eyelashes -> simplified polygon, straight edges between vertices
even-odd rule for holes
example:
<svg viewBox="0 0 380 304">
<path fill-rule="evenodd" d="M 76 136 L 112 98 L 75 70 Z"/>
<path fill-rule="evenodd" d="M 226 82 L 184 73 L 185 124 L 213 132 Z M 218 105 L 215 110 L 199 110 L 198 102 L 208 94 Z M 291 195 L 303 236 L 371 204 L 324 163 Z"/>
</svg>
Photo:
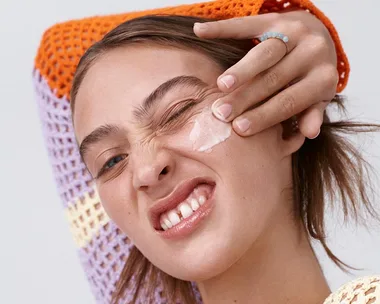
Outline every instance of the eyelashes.
<svg viewBox="0 0 380 304">
<path fill-rule="evenodd" d="M 178 124 L 179 119 L 182 118 L 183 114 L 187 113 L 189 109 L 193 108 L 196 105 L 200 102 L 200 100 L 192 99 L 188 99 L 177 103 L 166 111 L 159 121 L 156 127 L 166 130 L 168 128 L 179 127 Z"/>
<path fill-rule="evenodd" d="M 196 105 L 196 102 L 194 101 L 192 101 L 190 102 L 184 106 L 179 110 L 171 116 L 170 116 L 166 122 L 167 123 L 168 123 L 178 118 L 185 112 L 189 109 Z"/>
<path fill-rule="evenodd" d="M 120 167 L 121 164 L 125 164 L 121 167 L 124 167 L 126 164 L 128 156 L 127 154 L 119 154 L 108 159 L 99 171 L 96 176 L 95 179 L 97 179 L 109 171 L 113 170 L 115 168 Z"/>
<path fill-rule="evenodd" d="M 167 131 L 167 129 L 179 128 L 186 119 L 180 120 L 188 111 L 200 102 L 200 100 L 194 99 L 187 99 L 177 103 L 168 109 L 160 119 L 155 127 Z M 99 171 L 96 175 L 95 179 L 101 178 L 104 174 L 112 172 L 112 177 L 106 179 L 111 179 L 119 175 L 127 165 L 128 161 L 128 154 L 118 154 L 111 157 L 107 160 Z"/>
</svg>

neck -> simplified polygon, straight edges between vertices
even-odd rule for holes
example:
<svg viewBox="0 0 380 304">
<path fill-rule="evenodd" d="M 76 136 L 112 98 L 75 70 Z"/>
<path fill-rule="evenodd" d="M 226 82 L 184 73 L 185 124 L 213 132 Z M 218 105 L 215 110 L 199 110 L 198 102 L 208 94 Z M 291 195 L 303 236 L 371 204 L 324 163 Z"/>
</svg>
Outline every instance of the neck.
<svg viewBox="0 0 380 304">
<path fill-rule="evenodd" d="M 268 303 L 317 304 L 323 303 L 330 291 L 317 259 L 311 246 L 305 229 L 295 225 L 293 219 L 283 217 L 273 221 L 270 229 L 258 240 L 253 245 L 240 260 L 223 273 L 206 281 L 197 282 L 204 304 L 247 304 L 251 303 L 260 304 Z"/>
</svg>

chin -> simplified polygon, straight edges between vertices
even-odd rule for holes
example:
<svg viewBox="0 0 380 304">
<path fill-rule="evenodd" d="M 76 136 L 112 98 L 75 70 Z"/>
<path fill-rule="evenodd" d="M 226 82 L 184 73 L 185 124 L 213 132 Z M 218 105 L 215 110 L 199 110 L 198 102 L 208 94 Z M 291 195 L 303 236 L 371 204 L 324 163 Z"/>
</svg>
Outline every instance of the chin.
<svg viewBox="0 0 380 304">
<path fill-rule="evenodd" d="M 202 241 L 202 244 L 194 245 L 188 250 L 184 248 L 180 254 L 173 254 L 174 258 L 170 261 L 166 260 L 164 265 L 161 267 L 157 266 L 163 271 L 176 278 L 187 281 L 202 281 L 210 279 L 221 274 L 227 270 L 242 257 L 248 248 L 246 248 L 247 242 L 237 243 L 231 238 L 222 238 L 208 237 L 206 242 Z M 204 244 L 211 244 L 209 245 L 202 245 Z"/>
<path fill-rule="evenodd" d="M 175 269 L 171 267 L 165 272 L 174 277 L 181 280 L 190 281 L 202 281 L 210 279 L 222 273 L 228 269 L 235 261 L 224 258 L 222 259 L 217 254 L 212 257 L 204 258 L 198 261 L 198 259 L 192 262 L 188 263 L 183 263 L 182 265 L 178 265 Z"/>
</svg>

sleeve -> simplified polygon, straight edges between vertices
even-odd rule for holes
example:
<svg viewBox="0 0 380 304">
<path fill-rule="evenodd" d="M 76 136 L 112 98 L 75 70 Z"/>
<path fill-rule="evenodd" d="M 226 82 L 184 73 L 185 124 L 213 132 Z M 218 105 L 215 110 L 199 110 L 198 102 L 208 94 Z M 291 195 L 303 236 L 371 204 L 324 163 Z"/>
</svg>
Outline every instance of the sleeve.
<svg viewBox="0 0 380 304">
<path fill-rule="evenodd" d="M 54 90 L 58 97 L 68 97 L 74 73 L 80 58 L 91 45 L 102 38 L 104 34 L 121 23 L 130 19 L 150 14 L 173 14 L 218 19 L 227 19 L 235 17 L 252 16 L 264 13 L 282 11 L 293 7 L 308 10 L 321 20 L 328 29 L 335 43 L 338 59 L 338 69 L 340 77 L 336 92 L 341 92 L 347 84 L 350 69 L 347 57 L 344 51 L 337 32 L 330 20 L 308 0 L 218 0 L 209 2 L 183 5 L 133 12 L 128 12 L 114 15 L 96 16 L 59 23 L 47 29 L 42 38 L 35 60 L 35 68 L 47 82 L 50 88 Z"/>
<path fill-rule="evenodd" d="M 339 93 L 343 91 L 347 84 L 349 76 L 350 71 L 350 67 L 349 63 L 338 34 L 333 24 L 325 14 L 314 5 L 311 1 L 307 0 L 264 0 L 260 9 L 259 14 L 262 14 L 274 12 L 279 12 L 287 10 L 303 9 L 311 13 L 319 19 L 325 25 L 329 32 L 335 44 L 336 51 L 337 55 L 337 68 L 339 75 L 339 81 L 337 87 L 337 92 Z"/>
</svg>

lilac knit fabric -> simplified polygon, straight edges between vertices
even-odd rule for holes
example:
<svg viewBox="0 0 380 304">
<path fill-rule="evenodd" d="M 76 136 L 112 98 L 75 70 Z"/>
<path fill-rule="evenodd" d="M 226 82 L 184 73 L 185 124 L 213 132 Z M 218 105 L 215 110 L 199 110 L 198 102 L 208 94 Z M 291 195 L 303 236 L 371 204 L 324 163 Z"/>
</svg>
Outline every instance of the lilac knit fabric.
<svg viewBox="0 0 380 304">
<path fill-rule="evenodd" d="M 64 98 L 57 98 L 36 69 L 33 73 L 33 77 L 43 132 L 48 153 L 55 177 L 59 195 L 61 196 L 61 200 L 65 207 L 71 202 L 80 197 L 85 193 L 92 191 L 91 182 L 91 177 L 80 157 L 77 145 L 73 131 L 69 102 Z"/>
<path fill-rule="evenodd" d="M 86 194 L 95 192 L 91 181 L 91 177 L 80 157 L 73 130 L 69 101 L 63 97 L 58 99 L 36 69 L 33 74 L 37 101 L 44 135 L 59 194 L 66 211 L 81 200 L 86 200 Z M 99 227 L 98 231 L 92 235 L 86 243 L 78 248 L 80 260 L 89 282 L 97 304 L 110 304 L 111 297 L 125 260 L 128 256 L 133 246 L 127 236 L 120 231 L 113 222 L 110 221 Z M 161 295 L 162 286 L 161 283 L 155 290 L 155 304 L 168 303 Z M 195 284 L 192 285 L 197 296 L 197 303 L 202 303 L 200 296 Z M 132 295 L 128 293 L 122 303 L 129 303 Z M 142 296 L 137 303 L 147 304 L 147 300 Z"/>
</svg>

